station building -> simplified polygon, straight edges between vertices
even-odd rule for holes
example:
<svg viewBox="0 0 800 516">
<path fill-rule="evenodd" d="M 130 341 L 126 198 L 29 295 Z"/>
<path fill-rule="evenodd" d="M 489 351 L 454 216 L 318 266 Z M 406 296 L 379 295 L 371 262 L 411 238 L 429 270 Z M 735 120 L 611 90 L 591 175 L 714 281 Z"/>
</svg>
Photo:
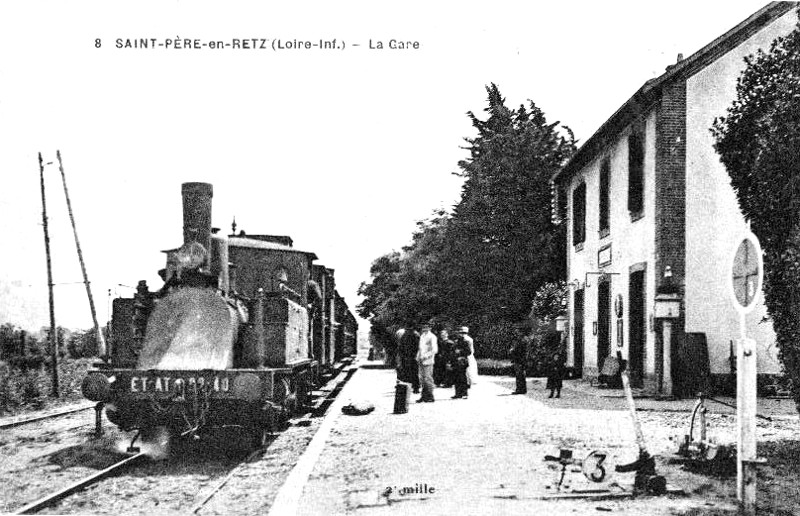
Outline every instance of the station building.
<svg viewBox="0 0 800 516">
<path fill-rule="evenodd" d="M 710 129 L 715 118 L 723 115 L 736 97 L 736 81 L 745 66 L 744 58 L 760 49 L 768 50 L 774 38 L 790 33 L 798 22 L 795 2 L 772 2 L 692 55 L 667 68 L 664 74 L 648 81 L 606 121 L 553 178 L 554 220 L 567 225 L 568 337 L 568 364 L 590 379 L 599 376 L 606 357 L 620 354 L 628 362 L 633 386 L 667 394 L 692 395 L 701 376 L 715 383 L 729 383 L 735 368 L 735 341 L 740 335 L 739 315 L 733 306 L 730 293 L 732 252 L 747 228 L 728 175 L 714 149 Z M 757 340 L 758 373 L 779 373 L 781 369 L 772 326 L 762 302 L 747 317 L 748 336 Z M 657 294 L 672 286 L 681 310 L 669 322 L 672 331 L 666 334 L 655 311 Z M 665 344 L 670 351 L 665 361 Z"/>
</svg>

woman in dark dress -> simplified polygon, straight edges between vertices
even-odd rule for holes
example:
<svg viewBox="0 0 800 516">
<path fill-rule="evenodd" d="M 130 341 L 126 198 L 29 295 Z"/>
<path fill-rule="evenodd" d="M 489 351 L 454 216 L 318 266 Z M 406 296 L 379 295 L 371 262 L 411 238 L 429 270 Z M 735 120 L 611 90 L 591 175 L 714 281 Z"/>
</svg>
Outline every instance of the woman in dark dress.
<svg viewBox="0 0 800 516">
<path fill-rule="evenodd" d="M 451 376 L 451 360 L 450 358 L 453 342 L 449 337 L 447 330 L 441 330 L 439 335 L 438 346 L 438 351 L 435 357 L 434 370 L 434 382 L 436 386 L 441 386 L 447 388 L 452 387 L 453 383 Z"/>
<path fill-rule="evenodd" d="M 455 395 L 452 397 L 455 399 L 468 397 L 469 383 L 467 375 L 467 371 L 469 364 L 468 358 L 471 354 L 471 347 L 468 342 L 461 338 L 456 338 L 453 345 L 451 358 L 452 371 L 455 390 Z"/>
<path fill-rule="evenodd" d="M 398 380 L 411 384 L 414 393 L 418 393 L 420 389 L 420 383 L 418 373 L 418 367 L 416 357 L 419 346 L 419 333 L 410 328 L 406 328 L 404 332 L 400 338 L 398 354 L 399 361 L 398 376 Z"/>
<path fill-rule="evenodd" d="M 565 361 L 562 353 L 557 352 L 553 356 L 548 372 L 547 383 L 546 388 L 550 390 L 549 398 L 560 398 L 561 389 L 565 372 Z"/>
</svg>

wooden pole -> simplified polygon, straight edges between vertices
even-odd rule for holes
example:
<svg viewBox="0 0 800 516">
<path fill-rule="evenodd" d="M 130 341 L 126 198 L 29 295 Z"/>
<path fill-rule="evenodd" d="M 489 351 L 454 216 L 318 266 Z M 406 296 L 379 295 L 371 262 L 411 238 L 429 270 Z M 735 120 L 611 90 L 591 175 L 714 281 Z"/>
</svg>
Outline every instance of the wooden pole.
<svg viewBox="0 0 800 516">
<path fill-rule="evenodd" d="M 79 240 L 69 195 L 62 161 L 60 151 L 57 150 L 57 157 L 59 165 L 66 202 L 73 232 L 78 256 L 90 307 L 91 314 L 96 334 L 96 339 L 98 355 L 104 359 L 106 355 L 106 343 L 97 319 L 96 311 L 85 265 Z"/>
<path fill-rule="evenodd" d="M 41 152 L 38 156 L 40 171 L 40 180 L 41 188 L 43 225 L 46 255 L 48 283 L 49 301 L 50 329 L 50 344 L 52 355 L 52 397 L 59 397 L 58 358 L 57 333 L 54 310 L 54 301 L 52 271 L 51 265 L 50 242 L 48 230 L 48 222 L 46 208 L 45 183 L 43 174 L 44 168 Z"/>
<path fill-rule="evenodd" d="M 756 411 L 757 405 L 756 390 L 756 343 L 754 339 L 750 339 L 745 337 L 744 314 L 740 314 L 742 335 L 737 344 L 737 421 L 738 425 L 737 454 L 737 497 L 743 512 L 746 516 L 756 515 L 756 471 L 757 467 L 756 432 Z"/>
</svg>

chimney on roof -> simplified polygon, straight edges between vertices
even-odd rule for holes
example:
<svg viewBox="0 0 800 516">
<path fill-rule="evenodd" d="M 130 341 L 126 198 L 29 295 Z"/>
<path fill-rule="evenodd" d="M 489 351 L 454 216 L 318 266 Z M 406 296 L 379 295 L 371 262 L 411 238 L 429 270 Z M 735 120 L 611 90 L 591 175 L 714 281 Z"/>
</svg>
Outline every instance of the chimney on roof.
<svg viewBox="0 0 800 516">
<path fill-rule="evenodd" d="M 678 52 L 677 59 L 676 63 L 680 63 L 683 59 L 683 54 Z"/>
</svg>

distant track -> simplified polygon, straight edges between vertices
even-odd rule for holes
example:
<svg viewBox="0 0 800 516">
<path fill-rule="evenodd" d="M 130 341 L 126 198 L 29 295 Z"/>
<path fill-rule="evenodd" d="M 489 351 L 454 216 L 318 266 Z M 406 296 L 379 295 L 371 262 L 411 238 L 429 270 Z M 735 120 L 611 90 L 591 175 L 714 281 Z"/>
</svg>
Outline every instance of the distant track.
<svg viewBox="0 0 800 516">
<path fill-rule="evenodd" d="M 91 403 L 82 406 L 69 408 L 63 410 L 21 419 L 0 423 L 0 429 L 10 428 L 44 420 L 59 417 L 73 413 L 82 411 L 94 408 L 95 404 Z"/>
<path fill-rule="evenodd" d="M 113 474 L 135 462 L 142 460 L 146 455 L 143 453 L 137 453 L 136 455 L 132 455 L 101 471 L 72 484 L 56 492 L 39 499 L 17 510 L 14 514 L 32 514 L 40 510 L 50 506 L 70 495 Z"/>
</svg>

